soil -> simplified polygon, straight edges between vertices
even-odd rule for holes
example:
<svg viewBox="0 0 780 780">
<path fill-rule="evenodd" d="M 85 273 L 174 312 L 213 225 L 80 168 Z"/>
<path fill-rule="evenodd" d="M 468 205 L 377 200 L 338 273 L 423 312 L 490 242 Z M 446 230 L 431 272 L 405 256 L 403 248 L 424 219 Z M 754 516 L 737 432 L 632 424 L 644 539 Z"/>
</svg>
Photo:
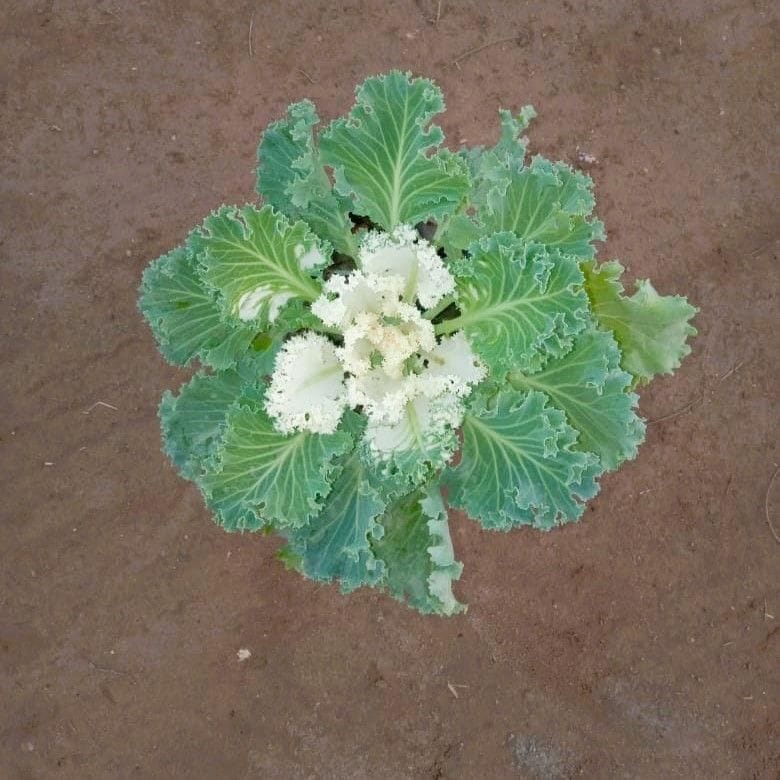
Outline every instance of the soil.
<svg viewBox="0 0 780 780">
<path fill-rule="evenodd" d="M 0 22 L 2 321 L 2 571 L 0 575 L 0 775 L 4 778 L 726 778 L 775 778 L 780 770 L 780 548 L 769 525 L 780 530 L 780 478 L 767 490 L 776 467 L 778 234 L 777 169 L 778 12 L 769 1 L 551 2 L 273 2 L 6 1 Z M 471 609 L 455 619 L 425 618 L 373 591 L 347 596 L 284 571 L 268 537 L 227 535 L 212 523 L 196 489 L 178 477 L 160 451 L 156 409 L 161 393 L 187 377 L 164 364 L 135 306 L 141 270 L 220 203 L 252 200 L 254 153 L 259 131 L 296 99 L 311 97 L 327 120 L 347 110 L 357 81 L 393 66 L 433 77 L 443 86 L 450 107 L 441 122 L 452 145 L 494 140 L 498 108 L 534 103 L 540 115 L 531 128 L 532 151 L 581 165 L 593 176 L 609 237 L 601 256 L 622 258 L 632 277 L 651 277 L 661 293 L 686 293 L 701 309 L 693 352 L 676 376 L 660 378 L 642 392 L 641 409 L 652 424 L 638 458 L 607 478 L 582 522 L 553 532 L 487 533 L 459 513 L 452 515 L 454 542 L 466 569 L 456 591 Z"/>
</svg>

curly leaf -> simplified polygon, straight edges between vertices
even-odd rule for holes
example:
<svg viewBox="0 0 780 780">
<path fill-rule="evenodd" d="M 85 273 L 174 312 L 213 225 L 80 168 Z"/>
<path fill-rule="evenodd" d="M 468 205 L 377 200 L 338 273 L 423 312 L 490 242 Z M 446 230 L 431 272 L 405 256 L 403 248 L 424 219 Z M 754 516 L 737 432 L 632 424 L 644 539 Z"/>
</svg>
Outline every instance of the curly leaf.
<svg viewBox="0 0 780 780">
<path fill-rule="evenodd" d="M 201 480 L 201 486 L 208 503 L 217 513 L 219 523 L 227 530 L 256 530 L 267 525 L 300 527 L 318 514 L 331 488 L 332 479 L 338 474 L 334 459 L 348 451 L 353 444 L 349 433 L 341 431 L 325 435 L 302 433 L 286 436 L 276 431 L 264 409 L 261 398 L 245 397 L 229 410 L 221 443 Z"/>
<path fill-rule="evenodd" d="M 510 379 L 515 389 L 538 390 L 546 393 L 557 407 L 565 411 L 569 423 L 579 434 L 575 448 L 598 454 L 605 469 L 615 469 L 623 461 L 635 457 L 638 446 L 644 439 L 644 424 L 635 411 L 639 396 L 626 390 L 632 383 L 632 376 L 620 369 L 620 352 L 614 339 L 610 333 L 590 327 L 577 337 L 572 350 L 563 357 L 550 360 L 540 372 L 529 375 L 516 371 L 510 373 Z"/>
<path fill-rule="evenodd" d="M 344 459 L 342 469 L 318 517 L 303 527 L 286 532 L 290 544 L 283 555 L 293 554 L 298 561 L 298 569 L 312 579 L 326 581 L 339 580 L 343 591 L 347 592 L 363 585 L 376 584 L 383 576 L 384 566 L 376 560 L 371 549 L 371 541 L 381 538 L 383 530 L 376 520 L 385 508 L 385 503 L 369 483 L 365 467 L 356 449 Z M 354 413 L 349 413 L 346 425 L 357 435 L 361 427 L 362 418 Z"/>
<path fill-rule="evenodd" d="M 324 169 L 313 136 L 313 128 L 320 121 L 314 106 L 308 99 L 289 105 L 287 117 L 270 125 L 263 133 L 257 152 L 257 192 L 271 205 L 289 217 L 304 219 L 317 235 L 327 239 L 340 252 L 352 256 L 357 254 L 357 244 L 352 234 L 352 224 L 349 217 L 351 202 L 335 193 Z"/>
<path fill-rule="evenodd" d="M 312 129 L 320 121 L 314 105 L 309 99 L 291 104 L 288 108 L 286 117 L 270 124 L 262 134 L 260 143 L 257 150 L 256 190 L 266 202 L 289 217 L 294 218 L 298 216 L 296 208 L 292 204 L 289 189 L 296 176 L 295 163 L 305 156 L 312 154 L 313 148 Z"/>
<path fill-rule="evenodd" d="M 455 560 L 446 511 L 437 487 L 430 487 L 406 496 L 394 503 L 379 520 L 385 532 L 380 539 L 371 541 L 376 557 L 384 563 L 386 585 L 393 596 L 424 613 L 451 615 L 466 609 L 457 601 L 452 591 L 452 582 L 460 577 L 463 565 Z"/>
<path fill-rule="evenodd" d="M 227 370 L 215 375 L 198 373 L 187 383 L 182 386 L 177 397 L 169 391 L 164 392 L 159 411 L 165 451 L 184 478 L 194 479 L 202 473 L 204 462 L 213 452 L 224 424 L 228 409 L 240 394 L 244 384 L 243 378 L 234 370 Z"/>
<path fill-rule="evenodd" d="M 321 283 L 310 275 L 325 262 L 324 249 L 304 222 L 291 223 L 268 205 L 259 210 L 251 206 L 241 208 L 223 207 L 206 219 L 200 236 L 204 251 L 203 262 L 203 276 L 221 295 L 228 315 L 263 326 L 273 322 L 287 303 L 294 300 L 313 301 L 320 293 Z"/>
<path fill-rule="evenodd" d="M 178 396 L 174 396 L 169 390 L 164 393 L 159 409 L 159 414 L 165 451 L 184 478 L 195 480 L 202 474 L 207 461 L 215 451 L 230 407 L 239 398 L 246 387 L 256 383 L 273 368 L 273 359 L 281 344 L 280 339 L 272 339 L 261 334 L 252 342 L 255 346 L 248 357 L 242 360 L 237 367 L 212 374 L 199 372 L 180 388 Z"/>
<path fill-rule="evenodd" d="M 522 135 L 536 114 L 532 106 L 525 106 L 515 118 L 510 111 L 500 108 L 501 132 L 499 141 L 492 147 L 479 146 L 461 149 L 458 154 L 467 165 L 471 180 L 471 186 L 467 201 L 462 204 L 459 212 L 440 221 L 434 239 L 437 244 L 443 248 L 448 258 L 458 259 L 472 242 L 496 231 L 485 226 L 474 215 L 475 209 L 474 204 L 485 203 L 489 190 L 497 186 L 502 190 L 506 189 L 510 170 L 518 170 L 523 167 L 528 139 Z"/>
<path fill-rule="evenodd" d="M 441 483 L 449 488 L 449 504 L 463 509 L 487 528 L 505 530 L 518 525 L 529 525 L 546 530 L 565 522 L 578 519 L 584 510 L 583 502 L 598 493 L 596 478 L 602 470 L 599 460 L 595 454 L 573 450 L 578 433 L 566 423 L 564 412 L 548 405 L 548 396 L 535 390 L 525 393 L 504 389 L 489 406 L 478 394 L 472 410 L 464 419 L 462 457 L 458 466 L 446 470 Z"/>
<path fill-rule="evenodd" d="M 461 316 L 436 325 L 437 335 L 463 329 L 474 349 L 495 372 L 516 368 L 522 371 L 537 370 L 547 357 L 563 355 L 570 348 L 573 336 L 583 329 L 588 318 L 588 299 L 581 286 L 583 278 L 576 259 L 554 250 L 549 251 L 539 245 L 528 245 L 510 233 L 499 233 L 470 247 L 471 259 L 460 264 L 457 294 Z"/>
<path fill-rule="evenodd" d="M 439 126 L 428 126 L 433 116 L 445 110 L 441 92 L 429 79 L 415 79 L 396 70 L 386 75 L 369 78 L 356 90 L 357 102 L 347 118 L 335 120 L 320 138 L 321 160 L 333 167 L 337 192 L 353 198 L 356 212 L 369 217 L 376 224 L 389 230 L 402 223 L 413 224 L 440 217 L 454 210 L 465 194 L 470 183 L 464 162 L 445 150 L 429 153 L 440 145 L 444 136 Z"/>
<path fill-rule="evenodd" d="M 537 114 L 531 105 L 523 107 L 515 117 L 507 109 L 499 109 L 501 127 L 499 141 L 492 147 L 486 148 L 481 146 L 464 149 L 458 153 L 467 161 L 472 180 L 472 192 L 486 194 L 490 186 L 504 180 L 510 170 L 518 170 L 523 167 L 528 141 L 523 134 Z M 477 196 L 471 195 L 478 203 L 481 199 Z"/>
<path fill-rule="evenodd" d="M 177 248 L 159 258 L 144 271 L 140 293 L 139 308 L 151 327 L 161 352 L 167 360 L 176 365 L 186 365 L 197 357 L 205 364 L 221 370 L 230 366 L 246 353 L 258 330 L 240 322 L 228 322 L 223 319 L 217 299 L 213 291 L 207 289 L 197 270 L 195 237 L 191 236 L 185 246 Z"/>
<path fill-rule="evenodd" d="M 364 459 L 377 477 L 377 485 L 383 496 L 389 497 L 408 492 L 422 484 L 447 463 L 457 449 L 457 439 L 456 430 L 462 417 L 462 403 L 453 395 L 445 394 L 431 399 L 421 395 L 408 401 L 399 420 L 391 423 L 369 419 L 361 446 Z"/>
<path fill-rule="evenodd" d="M 511 168 L 487 190 L 484 200 L 476 202 L 479 218 L 486 231 L 511 231 L 527 241 L 539 242 L 580 258 L 592 258 L 595 252 L 591 242 L 605 239 L 603 225 L 599 220 L 587 221 L 586 217 L 592 212 L 595 203 L 592 191 L 593 183 L 589 176 L 561 162 L 553 163 L 538 155 L 523 169 Z"/>
<path fill-rule="evenodd" d="M 633 375 L 637 384 L 647 383 L 657 374 L 672 373 L 691 350 L 687 342 L 688 337 L 696 335 L 697 331 L 689 322 L 698 310 L 682 296 L 660 296 L 648 280 L 638 280 L 635 294 L 628 298 L 623 295 L 624 289 L 619 279 L 624 269 L 618 262 L 612 261 L 597 266 L 593 263 L 584 264 L 585 287 L 597 320 L 603 327 L 613 331 L 623 354 L 622 367 Z"/>
<path fill-rule="evenodd" d="M 489 152 L 497 161 L 507 168 L 518 168 L 523 166 L 528 140 L 523 134 L 528 128 L 531 122 L 536 116 L 536 112 L 533 106 L 525 105 L 515 117 L 510 111 L 505 109 L 499 109 L 501 127 L 499 141 Z M 483 162 L 483 171 L 485 167 Z"/>
<path fill-rule="evenodd" d="M 460 154 L 468 164 L 473 183 L 470 194 L 470 204 L 456 217 L 441 224 L 436 236 L 437 243 L 444 247 L 450 257 L 458 257 L 468 247 L 467 238 L 484 236 L 501 231 L 510 231 L 527 241 L 538 242 L 584 259 L 593 258 L 595 251 L 591 243 L 605 239 L 603 224 L 598 220 L 587 220 L 594 207 L 591 178 L 561 162 L 553 163 L 540 156 L 535 157 L 529 166 L 523 166 L 528 139 L 521 137 L 535 113 L 532 107 L 526 105 L 515 119 L 508 111 L 501 110 L 501 139 L 494 147 L 463 150 Z"/>
</svg>

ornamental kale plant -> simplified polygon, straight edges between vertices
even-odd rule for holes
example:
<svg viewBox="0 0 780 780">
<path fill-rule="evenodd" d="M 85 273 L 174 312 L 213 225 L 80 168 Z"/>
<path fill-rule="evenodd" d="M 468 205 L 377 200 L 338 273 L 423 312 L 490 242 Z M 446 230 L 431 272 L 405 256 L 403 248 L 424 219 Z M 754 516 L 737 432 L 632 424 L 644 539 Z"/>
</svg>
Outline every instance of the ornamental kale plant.
<svg viewBox="0 0 780 780">
<path fill-rule="evenodd" d="M 618 262 L 596 263 L 593 242 L 604 239 L 603 224 L 593 217 L 592 180 L 564 163 L 526 157 L 525 131 L 535 112 L 526 106 L 516 116 L 502 109 L 500 138 L 494 146 L 448 151 L 431 117 L 445 110 L 441 92 L 432 82 L 395 71 L 363 82 L 351 113 L 321 130 L 313 103 L 301 100 L 264 132 L 258 150 L 257 189 L 265 205 L 218 208 L 176 249 L 153 262 L 143 276 L 140 306 L 166 359 L 182 367 L 196 360 L 203 366 L 176 396 L 166 391 L 159 409 L 165 450 L 183 476 L 197 484 L 220 525 L 228 531 L 274 531 L 286 540 L 280 555 L 287 565 L 316 580 L 339 582 L 344 592 L 366 585 L 382 588 L 423 612 L 451 614 L 462 609 L 451 590 L 463 567 L 455 559 L 443 497 L 489 529 L 506 530 L 523 524 L 546 530 L 581 517 L 585 502 L 598 492 L 598 476 L 634 457 L 645 433 L 634 390 L 657 374 L 673 372 L 687 352 L 694 308 L 682 297 L 659 296 L 647 280 L 626 297 Z"/>
</svg>

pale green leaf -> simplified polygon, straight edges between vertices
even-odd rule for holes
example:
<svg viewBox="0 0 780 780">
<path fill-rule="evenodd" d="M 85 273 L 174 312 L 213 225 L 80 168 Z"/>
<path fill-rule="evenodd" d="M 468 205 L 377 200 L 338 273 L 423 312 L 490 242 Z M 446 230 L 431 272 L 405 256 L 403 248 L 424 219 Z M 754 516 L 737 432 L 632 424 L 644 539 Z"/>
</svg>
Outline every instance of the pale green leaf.
<svg viewBox="0 0 780 780">
<path fill-rule="evenodd" d="M 256 530 L 267 525 L 300 527 L 318 514 L 330 491 L 333 478 L 337 475 L 336 459 L 352 447 L 352 437 L 344 430 L 325 435 L 302 433 L 286 436 L 276 431 L 264 409 L 261 397 L 248 396 L 241 399 L 228 413 L 223 436 L 206 474 L 201 478 L 201 486 L 208 503 L 215 510 L 220 524 L 227 530 Z"/>
<path fill-rule="evenodd" d="M 451 615 L 466 609 L 456 599 L 452 591 L 452 582 L 460 577 L 463 565 L 455 560 L 446 511 L 437 487 L 430 487 L 416 491 L 395 502 L 379 520 L 384 530 L 382 538 L 372 540 L 372 547 L 377 558 L 384 563 L 386 587 L 394 597 L 425 613 Z"/>
<path fill-rule="evenodd" d="M 590 327 L 578 336 L 571 351 L 562 357 L 550 360 L 540 372 L 529 375 L 516 371 L 510 373 L 510 379 L 515 389 L 538 390 L 546 393 L 557 407 L 565 411 L 569 424 L 579 432 L 575 448 L 596 453 L 606 469 L 615 469 L 625 460 L 635 457 L 638 446 L 644 439 L 644 423 L 635 411 L 639 396 L 628 391 L 633 377 L 620 368 L 620 352 L 611 333 Z"/>
<path fill-rule="evenodd" d="M 441 92 L 430 80 L 412 79 L 409 74 L 393 71 L 385 75 L 369 78 L 356 90 L 357 102 L 346 119 L 336 119 L 320 137 L 321 160 L 333 167 L 337 191 L 354 199 L 356 213 L 369 217 L 375 224 L 389 230 L 402 223 L 413 224 L 441 217 L 454 210 L 465 195 L 469 185 L 467 170 L 462 160 L 446 150 L 436 151 L 444 139 L 439 126 L 429 126 L 433 116 L 445 110 Z"/>
<path fill-rule="evenodd" d="M 284 532 L 290 542 L 285 555 L 293 554 L 298 563 L 296 568 L 312 579 L 326 581 L 337 579 L 345 593 L 363 585 L 375 584 L 383 577 L 384 567 L 375 557 L 371 549 L 371 541 L 381 538 L 383 530 L 376 520 L 385 508 L 385 503 L 369 482 L 366 468 L 356 449 L 343 458 L 342 469 L 319 515 L 303 527 Z M 357 436 L 362 426 L 357 422 L 363 418 L 351 411 L 345 417 L 345 428 Z"/>
<path fill-rule="evenodd" d="M 592 181 L 589 176 L 561 162 L 553 163 L 537 155 L 528 167 L 507 169 L 505 178 L 497 180 L 487 191 L 484 201 L 477 202 L 478 216 L 486 231 L 510 231 L 527 241 L 539 242 L 580 258 L 590 259 L 596 254 L 591 242 L 604 239 L 603 225 L 599 220 L 587 221 L 595 203 L 592 191 Z"/>
<path fill-rule="evenodd" d="M 262 326 L 273 323 L 288 301 L 313 301 L 320 294 L 321 282 L 311 277 L 325 262 L 328 251 L 301 220 L 292 224 L 269 205 L 259 210 L 251 206 L 241 208 L 223 207 L 207 218 L 201 231 L 204 277 L 221 295 L 227 315 Z"/>
<path fill-rule="evenodd" d="M 349 215 L 351 202 L 335 193 L 321 162 L 312 130 L 319 121 L 314 105 L 307 99 L 289 106 L 286 118 L 273 123 L 264 131 L 258 150 L 257 191 L 271 205 L 288 216 L 305 220 L 316 234 L 328 240 L 338 251 L 351 256 L 356 256 L 357 244 L 352 233 L 352 225 Z"/>
<path fill-rule="evenodd" d="M 682 296 L 660 296 L 648 280 L 638 280 L 635 294 L 625 298 L 623 285 L 619 280 L 624 269 L 618 262 L 612 261 L 597 266 L 593 263 L 584 264 L 585 284 L 595 316 L 601 326 L 614 332 L 623 355 L 622 366 L 633 375 L 638 384 L 649 382 L 657 374 L 672 373 L 691 350 L 687 342 L 688 337 L 696 335 L 697 331 L 689 322 L 698 311 Z"/>
<path fill-rule="evenodd" d="M 197 266 L 197 244 L 195 236 L 190 236 L 186 246 L 179 247 L 158 259 L 145 270 L 140 291 L 139 306 L 154 334 L 161 352 L 171 363 L 184 366 L 197 357 L 205 364 L 220 369 L 231 366 L 246 353 L 259 329 L 239 321 L 229 323 L 222 316 L 217 298 L 213 291 L 207 288 L 199 274 Z"/>
<path fill-rule="evenodd" d="M 578 434 L 566 421 L 564 412 L 551 406 L 546 395 L 535 390 L 526 393 L 504 389 L 490 404 L 477 394 L 472 410 L 464 419 L 461 463 L 444 471 L 442 484 L 449 488 L 449 503 L 464 510 L 487 528 L 505 530 L 520 525 L 529 525 L 546 530 L 562 523 L 578 519 L 584 510 L 584 502 L 598 492 L 596 478 L 603 470 L 596 454 L 573 450 Z"/>
<path fill-rule="evenodd" d="M 588 323 L 588 299 L 582 288 L 583 277 L 575 258 L 539 245 L 527 244 L 511 233 L 504 232 L 478 242 L 469 249 L 471 257 L 458 265 L 457 297 L 461 315 L 436 326 L 437 334 L 463 329 L 473 348 L 494 371 L 503 371 L 512 368 L 525 371 L 538 369 L 546 358 L 564 354 L 570 348 L 573 338 Z"/>
</svg>

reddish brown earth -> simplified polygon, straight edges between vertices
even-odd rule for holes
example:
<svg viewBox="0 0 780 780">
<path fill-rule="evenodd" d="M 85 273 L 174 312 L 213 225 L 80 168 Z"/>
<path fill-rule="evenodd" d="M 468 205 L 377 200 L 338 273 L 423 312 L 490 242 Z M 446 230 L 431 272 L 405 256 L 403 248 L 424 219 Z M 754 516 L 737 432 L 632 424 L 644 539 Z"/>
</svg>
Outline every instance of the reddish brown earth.
<svg viewBox="0 0 780 780">
<path fill-rule="evenodd" d="M 0 576 L 0 778 L 565 778 L 775 778 L 780 770 L 780 550 L 768 523 L 780 529 L 780 478 L 766 494 L 776 464 L 778 223 L 777 184 L 778 15 L 770 2 L 457 2 L 429 0 L 388 3 L 79 1 L 6 3 L 0 20 L 2 300 L 2 572 Z M 466 570 L 457 590 L 470 612 L 454 619 L 425 618 L 373 591 L 346 596 L 282 570 L 270 538 L 228 535 L 212 524 L 195 488 L 178 477 L 160 452 L 156 408 L 161 392 L 186 378 L 164 364 L 136 310 L 136 288 L 147 261 L 172 247 L 217 204 L 252 198 L 254 150 L 260 130 L 292 101 L 309 95 L 328 119 L 347 110 L 355 82 L 397 66 L 436 78 L 449 99 L 443 126 L 453 144 L 487 142 L 496 136 L 498 107 L 537 106 L 531 150 L 574 162 L 585 152 L 610 236 L 602 257 L 621 257 L 635 277 L 651 276 L 660 292 L 684 292 L 701 308 L 694 351 L 676 377 L 659 379 L 642 394 L 641 410 L 653 423 L 638 459 L 608 477 L 582 523 L 553 532 L 486 533 L 458 513 L 453 516 L 454 540 Z M 487 47 L 451 64 L 460 53 L 493 42 Z"/>
</svg>

